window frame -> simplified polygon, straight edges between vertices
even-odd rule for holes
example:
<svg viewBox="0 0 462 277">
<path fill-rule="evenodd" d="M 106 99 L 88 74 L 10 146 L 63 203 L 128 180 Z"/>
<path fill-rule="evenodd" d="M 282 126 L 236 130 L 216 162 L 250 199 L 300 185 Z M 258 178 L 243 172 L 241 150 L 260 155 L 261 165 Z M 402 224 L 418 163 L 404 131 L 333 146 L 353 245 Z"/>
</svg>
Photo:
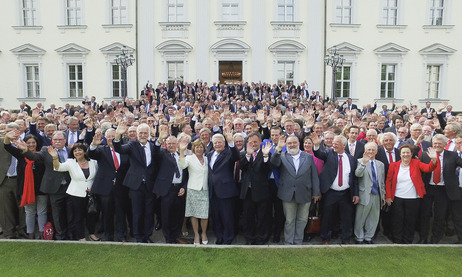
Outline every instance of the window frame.
<svg viewBox="0 0 462 277">
<path fill-rule="evenodd" d="M 354 0 L 337 0 L 335 1 L 334 12 L 334 20 L 335 24 L 345 25 L 349 25 L 353 24 Z M 349 10 L 349 18 L 348 22 L 344 22 L 344 18 L 345 18 L 344 14 L 344 10 Z M 341 16 L 339 21 L 337 14 L 338 9 L 339 10 L 341 11 Z M 348 6 L 344 4 L 344 1 L 349 1 L 349 5 Z"/>
<path fill-rule="evenodd" d="M 67 79 L 66 77 L 67 89 L 67 97 L 72 98 L 82 98 L 85 94 L 85 84 L 84 79 L 85 81 L 84 74 L 84 64 L 82 63 L 74 62 L 70 62 L 66 64 L 67 71 L 66 72 Z M 77 69 L 80 65 L 82 71 L 81 72 L 82 78 L 78 79 L 78 72 L 76 69 L 75 73 L 76 78 L 72 80 L 71 79 L 70 73 L 71 66 Z M 73 97 L 71 94 L 71 86 L 72 82 L 76 84 L 75 94 Z M 79 88 L 78 83 L 81 83 L 81 90 L 82 92 L 80 96 L 78 92 Z"/>
<path fill-rule="evenodd" d="M 425 89 L 425 95 L 427 99 L 437 99 L 441 98 L 442 75 L 443 73 L 442 71 L 444 66 L 443 64 L 435 63 L 430 63 L 426 64 L 426 68 Z M 438 79 L 433 81 L 432 74 L 433 71 L 431 69 L 438 67 Z M 437 87 L 436 92 L 436 96 L 434 96 L 431 89 L 432 85 L 436 85 Z M 429 67 L 430 68 L 430 75 L 429 72 Z"/>
<path fill-rule="evenodd" d="M 167 81 L 170 87 L 174 86 L 172 84 L 175 82 L 179 80 L 184 81 L 185 75 L 185 62 L 183 61 L 177 61 L 171 60 L 173 61 L 167 61 L 166 64 L 166 71 Z M 175 70 L 175 76 L 172 78 L 170 78 L 170 65 L 175 65 L 174 72 Z M 182 78 L 181 75 L 178 75 L 178 65 L 182 64 Z"/>
<path fill-rule="evenodd" d="M 295 20 L 295 0 L 277 0 L 277 13 L 276 11 L 277 17 L 277 21 L 286 22 L 294 22 Z M 287 11 L 290 6 L 292 7 L 292 18 L 290 19 L 288 19 L 288 15 Z M 279 10 L 281 6 L 284 10 L 283 18 L 281 19 L 279 11 Z M 291 1 L 291 4 L 288 3 L 288 1 Z"/>
<path fill-rule="evenodd" d="M 29 27 L 35 27 L 39 26 L 38 8 L 39 4 L 39 0 L 19 0 L 20 2 L 20 26 Z M 27 18 L 25 14 L 28 10 L 31 14 L 32 24 L 31 24 L 27 22 Z M 25 7 L 24 3 L 29 3 L 31 7 Z"/>
<path fill-rule="evenodd" d="M 434 26 L 440 26 L 445 25 L 446 17 L 445 13 L 446 9 L 447 1 L 443 0 L 428 0 L 429 2 L 429 10 L 428 8 L 429 16 L 428 20 L 429 25 Z M 441 14 L 441 18 L 435 17 L 435 16 L 439 10 Z M 441 1 L 442 5 L 440 6 L 436 6 L 437 2 L 438 2 Z M 437 21 L 440 20 L 440 22 Z"/>
<path fill-rule="evenodd" d="M 399 25 L 400 19 L 400 0 L 383 0 L 384 4 L 382 8 L 382 24 L 388 26 L 394 26 Z M 394 22 L 390 23 L 391 18 L 390 15 L 390 11 L 395 11 L 395 13 Z M 394 6 L 390 6 L 390 1 L 394 1 L 396 3 Z"/>
<path fill-rule="evenodd" d="M 65 0 L 65 26 L 78 26 L 83 25 L 83 0 Z M 74 21 L 72 24 L 70 21 L 69 13 L 74 13 Z M 68 2 L 72 2 L 72 7 L 68 4 L 71 4 Z M 80 12 L 80 17 L 78 17 L 78 12 Z"/>
<path fill-rule="evenodd" d="M 127 0 L 108 0 L 110 4 L 110 24 L 113 25 L 124 25 L 129 24 L 130 20 L 129 19 L 129 1 Z M 118 11 L 118 22 L 116 22 L 115 17 L 114 18 L 115 11 Z M 124 10 L 126 14 L 125 19 L 126 20 L 122 20 L 122 11 Z M 119 5 L 115 6 L 114 4 L 116 1 L 118 3 L 115 3 Z"/>
<path fill-rule="evenodd" d="M 222 21 L 239 21 L 241 17 L 242 11 L 241 12 L 242 6 L 242 1 L 238 0 L 222 0 L 220 7 L 220 13 Z M 226 14 L 225 13 L 225 5 L 226 5 L 230 6 L 228 7 L 231 13 L 232 9 L 232 6 L 235 5 L 236 7 L 237 14 L 233 15 L 232 13 Z"/>
<path fill-rule="evenodd" d="M 381 71 L 380 72 L 380 76 L 381 76 L 380 80 L 379 95 L 380 99 L 392 99 L 396 98 L 397 83 L 398 69 L 398 64 L 394 63 L 382 63 L 380 66 Z M 388 70 L 389 66 L 393 66 L 393 74 L 394 78 L 395 79 L 391 80 L 388 78 L 390 73 Z M 390 97 L 389 92 L 389 85 L 393 84 L 392 94 Z M 382 72 L 384 66 L 386 67 L 385 72 L 385 81 L 382 77 L 384 73 L 383 70 Z M 384 96 L 383 94 L 382 96 L 382 85 L 385 84 Z"/>
<path fill-rule="evenodd" d="M 351 91 L 352 93 L 352 73 L 353 65 L 348 63 L 337 67 L 337 73 L 335 79 L 335 85 L 336 83 L 335 90 L 335 98 L 351 98 L 352 96 Z M 346 79 L 343 78 L 344 74 L 344 70 L 345 68 L 349 68 L 349 77 L 350 78 Z M 348 95 L 344 95 L 342 92 L 345 90 L 344 87 L 345 82 L 349 84 L 348 91 Z M 340 95 L 337 93 L 339 89 L 336 87 L 338 87 L 338 83 L 340 83 Z M 341 77 L 341 79 L 338 79 L 338 78 L 339 73 Z"/>
<path fill-rule="evenodd" d="M 295 61 L 285 60 L 278 60 L 277 63 L 277 68 L 276 70 L 277 74 L 276 79 L 277 77 L 277 82 L 279 85 L 280 81 L 283 81 L 284 84 L 288 85 L 291 83 L 289 82 L 294 82 L 295 76 Z M 284 76 L 282 80 L 280 78 L 280 74 L 279 65 L 283 65 L 283 76 Z M 292 72 L 289 72 L 291 71 L 287 69 L 287 65 L 289 65 L 289 63 L 292 67 Z M 289 74 L 292 73 L 292 77 L 290 78 L 287 77 L 288 73 Z"/>
<path fill-rule="evenodd" d="M 186 5 L 184 0 L 167 0 L 167 22 L 185 22 L 186 20 Z M 170 9 L 173 7 L 175 11 L 174 15 L 175 19 L 173 20 L 171 20 L 170 15 Z M 182 12 L 181 17 L 178 13 L 178 10 L 181 7 Z"/>
<path fill-rule="evenodd" d="M 22 67 L 23 67 L 24 88 L 23 95 L 26 98 L 41 98 L 41 68 L 39 63 L 24 63 Z M 28 78 L 27 68 L 28 68 L 30 67 L 34 68 L 34 72 L 32 74 L 33 77 L 30 81 Z M 29 83 L 32 83 L 32 95 L 29 95 Z M 38 74 L 38 79 L 35 78 L 36 74 Z M 38 72 L 39 73 L 35 73 L 35 68 Z M 37 84 L 38 86 L 38 92 L 37 89 Z"/>
</svg>

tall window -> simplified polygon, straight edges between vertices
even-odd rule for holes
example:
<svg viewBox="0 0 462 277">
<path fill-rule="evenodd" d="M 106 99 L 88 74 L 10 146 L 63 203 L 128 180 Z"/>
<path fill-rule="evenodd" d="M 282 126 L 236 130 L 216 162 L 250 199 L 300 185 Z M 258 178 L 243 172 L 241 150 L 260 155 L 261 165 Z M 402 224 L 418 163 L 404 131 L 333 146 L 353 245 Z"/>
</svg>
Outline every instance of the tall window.
<svg viewBox="0 0 462 277">
<path fill-rule="evenodd" d="M 122 96 L 122 88 L 123 84 L 122 73 L 121 67 L 116 64 L 113 64 L 112 67 L 112 97 L 118 97 Z"/>
<path fill-rule="evenodd" d="M 383 9 L 383 21 L 385 25 L 397 25 L 398 17 L 398 0 L 385 0 L 385 5 Z"/>
<path fill-rule="evenodd" d="M 294 0 L 278 0 L 278 20 L 281 21 L 294 21 Z"/>
<path fill-rule="evenodd" d="M 81 18 L 82 20 L 82 13 L 81 0 L 67 0 L 66 3 L 66 19 L 67 25 L 81 25 L 82 23 Z"/>
<path fill-rule="evenodd" d="M 21 2 L 22 8 L 21 6 L 22 16 L 22 22 L 24 26 L 36 26 L 38 25 L 37 20 L 37 1 L 35 0 L 22 0 Z"/>
<path fill-rule="evenodd" d="M 336 97 L 350 97 L 351 77 L 351 67 L 349 66 L 342 66 L 337 69 L 336 80 L 336 90 L 335 88 Z"/>
<path fill-rule="evenodd" d="M 111 0 L 112 2 L 111 8 L 112 10 L 112 24 L 124 24 L 128 23 L 128 15 L 127 0 Z"/>
<path fill-rule="evenodd" d="M 426 80 L 426 90 L 427 98 L 439 98 L 440 85 L 441 67 L 440 65 L 427 65 Z"/>
<path fill-rule="evenodd" d="M 71 64 L 73 65 L 68 65 L 68 73 L 69 93 L 69 97 L 83 97 L 83 68 L 81 64 Z"/>
<path fill-rule="evenodd" d="M 352 24 L 352 1 L 354 0 L 336 0 L 337 3 L 336 8 L 335 14 L 336 18 L 336 23 L 341 24 Z"/>
<path fill-rule="evenodd" d="M 183 80 L 184 76 L 184 63 L 182 62 L 168 62 L 168 81 L 169 87 L 173 87 L 173 83 L 179 80 Z"/>
<path fill-rule="evenodd" d="M 431 3 L 430 10 L 430 25 L 442 25 L 443 23 L 444 2 L 444 1 L 445 0 L 431 0 L 430 3 Z"/>
<path fill-rule="evenodd" d="M 185 21 L 184 14 L 184 1 L 182 0 L 169 0 L 168 3 L 168 21 L 171 22 L 180 22 Z"/>
<path fill-rule="evenodd" d="M 395 93 L 396 71 L 396 65 L 394 64 L 382 64 L 381 69 L 381 80 L 380 97 L 383 98 L 394 98 Z"/>
<path fill-rule="evenodd" d="M 291 80 L 293 83 L 294 77 L 294 62 L 278 62 L 277 69 L 278 84 L 279 83 L 290 84 Z"/>
<path fill-rule="evenodd" d="M 35 98 L 40 97 L 40 81 L 39 66 L 37 65 L 26 65 L 25 68 L 25 72 L 26 92 L 26 96 L 31 98 Z"/>
<path fill-rule="evenodd" d="M 224 21 L 231 21 L 238 20 L 239 18 L 239 5 L 237 2 L 225 1 L 222 4 L 222 17 Z"/>
</svg>

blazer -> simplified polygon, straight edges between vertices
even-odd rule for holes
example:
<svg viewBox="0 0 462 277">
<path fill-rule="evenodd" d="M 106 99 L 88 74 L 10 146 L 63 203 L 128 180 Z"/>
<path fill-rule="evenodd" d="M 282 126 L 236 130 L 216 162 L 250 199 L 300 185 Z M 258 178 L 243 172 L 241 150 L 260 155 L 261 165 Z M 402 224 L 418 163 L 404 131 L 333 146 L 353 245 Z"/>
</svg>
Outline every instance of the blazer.
<svg viewBox="0 0 462 277">
<path fill-rule="evenodd" d="M 199 160 L 195 154 L 193 154 L 183 157 L 185 158 L 180 158 L 178 164 L 181 169 L 188 169 L 189 177 L 187 184 L 187 189 L 200 190 L 208 190 L 208 159 L 204 155 L 204 164 L 201 164 Z"/>
<path fill-rule="evenodd" d="M 352 156 L 356 159 L 362 158 L 365 150 L 365 143 L 364 143 L 360 141 L 356 141 L 354 155 Z M 351 155 L 349 148 L 349 142 L 348 142 L 345 148 L 345 152 L 350 155 Z"/>
<path fill-rule="evenodd" d="M 208 176 L 209 196 L 211 197 L 215 194 L 219 198 L 225 199 L 226 198 L 230 198 L 238 196 L 238 190 L 233 176 L 235 163 L 240 157 L 239 153 L 236 147 L 232 147 L 226 146 L 224 150 L 217 157 L 213 167 L 210 164 L 212 156 L 215 154 L 215 150 L 213 150 L 207 154 L 209 169 Z"/>
<path fill-rule="evenodd" d="M 287 152 L 282 153 L 275 151 L 271 158 L 271 164 L 275 167 L 279 168 L 280 174 L 278 196 L 282 201 L 288 202 L 294 200 L 298 203 L 305 203 L 310 202 L 313 196 L 321 196 L 319 177 L 318 179 L 317 169 L 312 156 L 304 152 L 300 152 L 299 168 L 296 173 L 292 156 Z"/>
<path fill-rule="evenodd" d="M 447 195 L 450 200 L 461 200 L 461 192 L 459 186 L 459 178 L 456 173 L 457 167 L 462 167 L 462 159 L 458 156 L 457 152 L 451 151 L 443 150 L 442 178 L 444 181 L 444 185 Z M 430 186 L 431 176 L 431 172 L 429 173 L 424 173 L 422 177 L 424 183 L 426 188 Z M 422 161 L 426 163 L 430 163 L 430 158 L 426 153 L 422 157 Z"/>
<path fill-rule="evenodd" d="M 127 171 L 130 165 L 128 155 L 124 154 L 120 154 L 119 168 L 117 171 L 115 168 L 113 157 L 111 149 L 108 145 L 100 145 L 95 149 L 89 150 L 88 154 L 90 159 L 97 160 L 98 168 L 92 188 L 92 192 L 101 195 L 109 195 L 114 188 L 118 188 L 123 185 L 123 181 Z"/>
<path fill-rule="evenodd" d="M 265 163 L 262 151 L 260 150 L 256 156 L 254 161 L 251 156 L 250 161 L 248 161 L 245 152 L 241 152 L 240 155 L 239 167 L 242 172 L 241 186 L 240 193 L 240 199 L 245 199 L 250 185 L 252 191 L 251 196 L 253 201 L 258 202 L 266 200 L 270 200 L 270 186 L 268 176 L 271 170 L 271 165 L 269 157 Z"/>
<path fill-rule="evenodd" d="M 371 162 L 367 162 L 365 166 L 362 165 L 362 159 L 358 160 L 358 165 L 355 171 L 356 178 L 358 176 L 359 198 L 359 204 L 364 205 L 368 205 L 370 200 L 371 191 L 373 186 L 373 179 L 372 175 Z M 380 198 L 385 201 L 385 167 L 382 162 L 375 159 L 374 161 L 376 172 L 376 177 L 378 182 L 379 188 Z"/>
<path fill-rule="evenodd" d="M 64 163 L 60 163 L 60 167 L 55 171 L 64 172 L 69 172 L 71 180 L 66 192 L 67 194 L 78 197 L 86 197 L 87 193 L 87 189 L 91 189 L 92 187 L 95 176 L 98 169 L 97 161 L 93 160 L 89 160 L 89 175 L 87 179 L 85 176 L 77 161 L 71 158 L 66 160 Z"/>
<path fill-rule="evenodd" d="M 149 166 L 146 166 L 145 153 L 139 141 L 137 140 L 131 141 L 126 144 L 122 145 L 122 141 L 115 141 L 114 139 L 113 144 L 115 151 L 121 154 L 126 154 L 129 160 L 130 166 L 124 178 L 123 185 L 133 190 L 138 190 L 143 180 L 145 181 L 149 191 L 152 191 L 153 186 L 155 179 L 156 172 L 155 167 L 156 162 L 154 158 L 151 158 L 151 162 Z M 153 156 L 154 150 L 153 144 L 149 140 L 146 145 L 146 146 L 150 147 L 151 152 L 151 156 Z"/>
<path fill-rule="evenodd" d="M 321 192 L 325 193 L 329 190 L 333 183 L 338 173 L 338 155 L 333 149 L 327 148 L 320 148 L 314 152 L 315 156 L 319 158 L 324 161 L 324 166 L 322 171 L 320 175 L 320 180 Z M 358 183 L 357 177 L 353 173 L 357 166 L 357 159 L 345 152 L 343 153 L 348 157 L 351 171 L 349 177 L 349 183 L 350 188 L 351 196 L 359 196 Z"/>
<path fill-rule="evenodd" d="M 52 145 L 51 141 L 52 140 L 44 135 L 41 135 L 37 129 L 37 125 L 32 123 L 30 123 L 29 126 L 29 133 L 33 135 L 38 139 L 40 148 L 41 147 L 44 146 L 48 146 Z"/>
<path fill-rule="evenodd" d="M 153 156 L 156 161 L 159 165 L 159 170 L 153 188 L 153 193 L 154 193 L 162 197 L 166 196 L 172 186 L 172 182 L 174 177 L 175 172 L 176 162 L 172 157 L 170 152 L 165 149 L 161 149 L 161 145 L 154 144 L 154 151 Z M 182 176 L 181 187 L 184 188 L 186 187 L 186 183 L 187 177 L 185 175 L 187 171 L 183 169 Z"/>
<path fill-rule="evenodd" d="M 63 172 L 55 171 L 53 165 L 53 160 L 51 156 L 48 152 L 47 146 L 43 146 L 40 152 L 32 152 L 28 151 L 23 155 L 30 160 L 37 161 L 43 161 L 45 168 L 45 172 L 43 176 L 42 181 L 40 188 L 41 192 L 49 194 L 53 194 L 57 193 L 60 188 L 62 184 L 63 177 L 68 185 L 70 181 L 70 176 L 68 172 Z M 69 156 L 71 149 L 67 147 L 66 149 Z"/>
<path fill-rule="evenodd" d="M 426 164 L 417 159 L 411 159 L 410 165 L 410 176 L 415 188 L 418 195 L 422 198 L 426 193 L 425 187 L 424 183 L 422 179 L 422 172 L 431 172 L 438 166 L 432 162 Z M 400 161 L 391 163 L 389 169 L 386 180 L 386 199 L 390 198 L 393 200 L 395 195 L 397 182 L 397 178 L 400 167 L 402 161 Z M 439 161 L 436 162 L 439 163 Z"/>
<path fill-rule="evenodd" d="M 413 146 L 414 148 L 413 154 L 416 159 L 418 153 L 420 149 L 420 147 L 416 147 L 415 144 L 414 140 L 412 138 L 408 138 L 402 143 L 407 144 L 409 144 Z M 421 146 L 422 144 L 422 152 L 426 152 L 428 148 L 432 146 L 432 144 L 430 142 L 426 141 L 422 141 Z"/>
<path fill-rule="evenodd" d="M 6 175 L 10 166 L 11 162 L 12 155 L 8 152 L 6 151 L 4 143 L 4 139 L 2 136 L 0 139 L 0 186 L 3 182 L 3 181 L 6 177 Z"/>
</svg>

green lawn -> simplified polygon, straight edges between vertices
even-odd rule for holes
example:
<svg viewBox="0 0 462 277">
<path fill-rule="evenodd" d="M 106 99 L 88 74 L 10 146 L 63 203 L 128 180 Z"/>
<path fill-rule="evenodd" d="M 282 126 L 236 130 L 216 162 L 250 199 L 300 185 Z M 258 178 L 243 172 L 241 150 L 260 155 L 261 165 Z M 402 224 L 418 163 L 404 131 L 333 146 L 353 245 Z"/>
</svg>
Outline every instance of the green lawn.
<svg viewBox="0 0 462 277">
<path fill-rule="evenodd" d="M 462 248 L 456 247 L 392 247 L 358 248 L 351 247 L 321 248 L 230 248 L 223 249 L 206 247 L 191 248 L 175 247 L 86 244 L 45 243 L 31 243 L 4 241 L 0 243 L 0 276 L 147 276 L 292 276 L 399 276 L 460 276 L 462 268 Z"/>
</svg>

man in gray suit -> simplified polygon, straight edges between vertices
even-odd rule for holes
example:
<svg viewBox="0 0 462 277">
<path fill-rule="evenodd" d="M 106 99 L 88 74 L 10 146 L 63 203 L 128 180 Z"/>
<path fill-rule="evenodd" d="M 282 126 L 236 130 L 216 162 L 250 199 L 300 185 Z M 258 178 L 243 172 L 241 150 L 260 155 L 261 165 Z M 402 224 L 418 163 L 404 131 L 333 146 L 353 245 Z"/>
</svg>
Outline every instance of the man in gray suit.
<svg viewBox="0 0 462 277">
<path fill-rule="evenodd" d="M 303 240 L 304 230 L 307 223 L 311 198 L 316 203 L 320 198 L 320 186 L 316 168 L 313 157 L 305 152 L 301 152 L 299 148 L 299 139 L 294 135 L 290 135 L 286 140 L 285 136 L 281 136 L 278 142 L 278 145 L 271 157 L 271 164 L 275 167 L 279 168 L 280 174 L 278 196 L 283 202 L 283 210 L 286 218 L 284 230 L 285 245 L 301 245 Z M 287 143 L 287 152 L 281 153 L 282 150 Z"/>
<path fill-rule="evenodd" d="M 372 239 L 375 233 L 379 221 L 380 209 L 385 200 L 385 167 L 383 163 L 375 159 L 377 152 L 377 144 L 374 142 L 368 142 L 365 146 L 365 151 L 362 159 L 358 159 L 358 165 L 355 171 L 355 174 L 358 178 L 359 188 L 359 201 L 356 210 L 354 232 L 357 244 L 373 244 Z"/>
</svg>

